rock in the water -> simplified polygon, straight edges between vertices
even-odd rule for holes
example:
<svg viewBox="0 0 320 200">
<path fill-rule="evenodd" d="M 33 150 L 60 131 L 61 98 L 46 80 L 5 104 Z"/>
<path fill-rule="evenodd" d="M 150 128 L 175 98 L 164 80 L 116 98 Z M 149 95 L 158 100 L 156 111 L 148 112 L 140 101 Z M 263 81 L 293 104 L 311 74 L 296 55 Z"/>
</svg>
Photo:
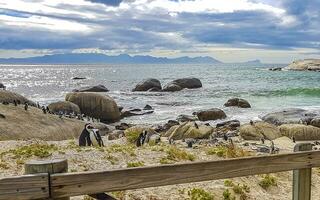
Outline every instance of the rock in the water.
<svg viewBox="0 0 320 200">
<path fill-rule="evenodd" d="M 270 113 L 266 115 L 261 117 L 261 118 L 263 121 L 277 125 L 286 124 L 297 124 L 306 121 L 311 121 L 311 119 L 315 117 L 318 114 L 312 113 L 311 113 L 303 109 L 296 108 L 292 108 L 290 109 L 286 109 L 281 111 Z"/>
<path fill-rule="evenodd" d="M 202 86 L 202 84 L 200 80 L 196 78 L 183 78 L 181 79 L 177 79 L 171 82 L 173 84 L 175 84 L 181 87 L 182 88 L 186 88 L 190 89 L 197 88 L 201 88 Z"/>
<path fill-rule="evenodd" d="M 240 121 L 238 120 L 231 120 L 222 122 L 216 124 L 216 128 L 225 127 L 230 128 L 232 130 L 237 129 L 235 128 L 240 127 Z"/>
<path fill-rule="evenodd" d="M 235 106 L 233 107 L 247 108 L 251 108 L 251 106 L 248 101 L 244 100 L 246 99 L 236 98 L 231 98 L 233 99 L 229 99 L 224 105 L 224 106 L 228 107 Z"/>
<path fill-rule="evenodd" d="M 85 77 L 73 77 L 72 80 L 80 80 L 87 79 Z"/>
<path fill-rule="evenodd" d="M 86 92 L 77 92 L 75 93 L 70 93 L 66 95 L 66 101 L 69 101 L 78 105 L 82 113 L 84 114 L 101 120 L 101 122 L 115 122 L 120 120 L 120 114 L 119 109 L 115 101 L 110 97 L 109 96 L 96 93 Z"/>
<path fill-rule="evenodd" d="M 301 140 L 319 140 L 320 138 L 320 128 L 308 125 L 298 124 L 284 124 L 280 126 L 279 125 L 280 133 L 284 136 L 286 136 L 290 138 L 293 136 L 296 138 L 294 139 L 298 141 Z"/>
<path fill-rule="evenodd" d="M 270 71 L 281 71 L 283 69 L 280 67 L 276 67 L 272 68 L 269 68 Z"/>
<path fill-rule="evenodd" d="M 253 125 L 247 124 L 242 125 L 240 128 L 240 135 L 243 139 L 248 140 L 259 140 L 262 138 L 266 139 L 273 140 L 277 138 L 281 137 L 281 135 L 279 129 L 279 128 L 274 125 L 264 122 L 255 122 Z"/>
<path fill-rule="evenodd" d="M 147 91 L 151 89 L 155 90 L 157 89 L 161 90 L 162 88 L 160 81 L 156 79 L 150 78 L 152 79 L 148 79 L 141 82 L 137 84 L 133 90 L 131 91 Z"/>
<path fill-rule="evenodd" d="M 115 129 L 120 130 L 125 130 L 133 126 L 126 123 L 120 123 L 120 124 L 115 126 Z"/>
<path fill-rule="evenodd" d="M 2 83 L 0 83 L 0 89 L 6 89 L 6 86 Z"/>
<path fill-rule="evenodd" d="M 73 92 L 108 92 L 109 90 L 103 85 L 97 85 L 95 86 L 90 86 L 84 87 L 77 89 L 73 90 Z"/>
<path fill-rule="evenodd" d="M 180 114 L 177 118 L 178 123 L 179 122 L 194 121 L 195 121 L 198 119 L 194 116 L 181 114 L 181 116 Z"/>
<path fill-rule="evenodd" d="M 121 118 L 129 117 L 134 116 L 138 116 L 142 115 L 151 114 L 155 111 L 151 110 L 149 111 L 133 110 L 129 110 L 127 111 L 123 111 L 121 114 Z"/>
<path fill-rule="evenodd" d="M 311 120 L 310 125 L 320 128 L 320 117 L 316 118 L 315 118 Z"/>
<path fill-rule="evenodd" d="M 179 91 L 183 89 L 182 87 L 178 85 L 173 83 L 168 83 L 170 84 L 165 85 L 162 91 L 169 92 L 174 92 Z"/>
<path fill-rule="evenodd" d="M 52 103 L 48 105 L 49 110 L 54 113 L 57 114 L 61 112 L 63 112 L 65 114 L 69 114 L 73 113 L 76 114 L 80 114 L 81 112 L 79 106 L 71 102 L 67 101 L 60 101 L 58 102 Z"/>
<path fill-rule="evenodd" d="M 153 110 L 152 106 L 151 106 L 147 104 L 143 109 L 144 110 Z"/>
<path fill-rule="evenodd" d="M 224 111 L 220 109 L 216 108 L 212 108 L 212 109 L 200 111 L 195 113 L 197 114 L 195 115 L 197 115 L 199 120 L 202 121 L 214 120 L 221 119 L 225 119 L 227 117 Z"/>
<path fill-rule="evenodd" d="M 320 71 L 320 59 L 306 59 L 304 60 L 299 60 L 295 61 L 283 69 L 291 70 L 302 71 Z"/>
<path fill-rule="evenodd" d="M 174 126 L 169 129 L 165 134 L 169 139 L 178 140 L 189 138 L 200 139 L 207 139 L 212 134 L 213 130 L 214 129 L 210 126 L 208 126 L 200 124 L 195 124 L 195 122 L 185 122 L 180 125 Z"/>
<path fill-rule="evenodd" d="M 6 90 L 0 90 L 0 103 L 13 103 L 15 100 L 18 103 L 23 104 L 27 103 L 32 106 L 36 106 L 36 103 L 32 101 L 31 101 L 19 94 Z"/>
</svg>

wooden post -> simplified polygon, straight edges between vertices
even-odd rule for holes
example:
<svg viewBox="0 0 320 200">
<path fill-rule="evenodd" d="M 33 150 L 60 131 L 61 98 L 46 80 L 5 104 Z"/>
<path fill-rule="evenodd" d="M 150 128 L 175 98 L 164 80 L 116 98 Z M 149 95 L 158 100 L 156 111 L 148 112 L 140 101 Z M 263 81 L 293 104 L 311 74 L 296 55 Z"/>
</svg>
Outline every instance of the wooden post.
<svg viewBox="0 0 320 200">
<path fill-rule="evenodd" d="M 305 169 L 293 170 L 293 200 L 310 200 L 311 198 L 311 176 L 312 170 L 311 168 L 307 168 Z M 312 150 L 312 145 L 309 143 L 298 143 L 300 144 L 296 144 L 294 148 L 294 152 L 303 151 L 308 151 Z"/>
<path fill-rule="evenodd" d="M 63 173 L 68 172 L 68 163 L 66 159 L 55 159 L 53 160 L 32 160 L 25 163 L 25 174 L 48 173 L 50 174 Z M 65 198 L 58 198 L 54 200 L 68 200 L 71 198 L 67 197 L 63 197 Z M 49 177 L 49 183 L 47 184 L 51 185 L 51 181 Z M 49 187 L 50 197 L 51 195 L 51 190 Z"/>
</svg>

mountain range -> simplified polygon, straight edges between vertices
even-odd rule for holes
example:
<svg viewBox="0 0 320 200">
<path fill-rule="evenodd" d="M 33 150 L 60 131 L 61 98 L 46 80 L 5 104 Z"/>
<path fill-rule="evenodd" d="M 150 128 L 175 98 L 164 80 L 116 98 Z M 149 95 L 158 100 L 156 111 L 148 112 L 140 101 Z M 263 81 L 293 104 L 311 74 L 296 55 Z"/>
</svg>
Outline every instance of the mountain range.
<svg viewBox="0 0 320 200">
<path fill-rule="evenodd" d="M 170 58 L 163 57 L 143 56 L 138 55 L 136 56 L 131 56 L 127 54 L 122 54 L 115 56 L 111 56 L 103 54 L 91 53 L 70 53 L 66 54 L 58 54 L 39 56 L 35 57 L 21 58 L 0 58 L 0 63 L 5 64 L 90 64 L 145 64 L 171 64 L 186 63 L 184 64 L 193 63 L 221 63 L 220 61 L 208 56 L 202 57 L 193 57 L 193 58 L 185 56 L 186 57 Z"/>
</svg>

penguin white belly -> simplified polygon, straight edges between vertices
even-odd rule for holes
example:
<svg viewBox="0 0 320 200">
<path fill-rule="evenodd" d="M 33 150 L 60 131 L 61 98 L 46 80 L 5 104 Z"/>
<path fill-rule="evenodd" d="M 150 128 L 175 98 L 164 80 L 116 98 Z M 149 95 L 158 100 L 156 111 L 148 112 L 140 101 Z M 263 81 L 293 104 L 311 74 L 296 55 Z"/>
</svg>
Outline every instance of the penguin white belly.
<svg viewBox="0 0 320 200">
<path fill-rule="evenodd" d="M 95 130 L 91 130 L 90 133 L 90 139 L 92 143 L 93 146 L 99 146 L 99 142 L 98 144 L 96 133 Z"/>
</svg>

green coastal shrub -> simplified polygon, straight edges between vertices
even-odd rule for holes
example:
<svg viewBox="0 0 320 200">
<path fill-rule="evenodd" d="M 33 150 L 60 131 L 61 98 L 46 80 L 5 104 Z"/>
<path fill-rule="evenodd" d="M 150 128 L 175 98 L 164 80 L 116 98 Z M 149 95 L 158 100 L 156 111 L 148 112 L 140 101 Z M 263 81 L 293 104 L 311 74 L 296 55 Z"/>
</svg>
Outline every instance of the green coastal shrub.
<svg viewBox="0 0 320 200">
<path fill-rule="evenodd" d="M 127 165 L 128 168 L 137 167 L 144 166 L 144 162 L 139 161 L 137 162 L 128 162 Z"/>
<path fill-rule="evenodd" d="M 143 130 L 141 127 L 133 127 L 126 129 L 124 132 L 126 138 L 128 142 L 133 144 L 134 143 L 135 143 L 138 138 L 140 134 Z"/>
<path fill-rule="evenodd" d="M 131 144 L 119 145 L 121 144 L 113 144 L 109 146 L 105 149 L 108 153 L 121 153 L 126 154 L 131 156 L 135 156 L 136 155 L 135 152 L 135 146 Z"/>
<path fill-rule="evenodd" d="M 208 192 L 201 188 L 192 188 L 192 189 L 188 191 L 188 195 L 190 199 L 191 200 L 214 200 L 214 196 Z"/>
<path fill-rule="evenodd" d="M 166 152 L 167 154 L 166 158 L 169 160 L 176 161 L 186 160 L 193 161 L 195 160 L 195 156 L 193 154 L 189 153 L 188 152 L 173 146 L 174 147 L 170 147 Z"/>
<path fill-rule="evenodd" d="M 28 158 L 34 156 L 41 158 L 45 158 L 51 156 L 53 152 L 59 150 L 57 149 L 59 148 L 52 144 L 50 145 L 46 144 L 42 144 L 34 143 L 36 144 L 32 144 L 24 146 L 19 147 L 15 149 L 9 150 L 8 153 L 10 153 L 14 154 L 15 158 Z"/>
<path fill-rule="evenodd" d="M 259 181 L 259 185 L 264 189 L 268 189 L 271 186 L 277 186 L 277 182 L 275 177 L 268 174 L 266 175 L 264 175 L 262 179 Z"/>
<path fill-rule="evenodd" d="M 209 155 L 217 155 L 218 157 L 229 158 L 233 158 L 250 156 L 251 154 L 251 153 L 247 151 L 232 144 L 229 144 L 225 145 L 221 145 L 214 147 L 209 148 L 206 150 L 206 154 Z"/>
<path fill-rule="evenodd" d="M 229 189 L 225 189 L 223 192 L 223 199 L 226 200 L 235 200 L 235 196 L 232 196 L 231 191 L 230 193 Z"/>
</svg>

